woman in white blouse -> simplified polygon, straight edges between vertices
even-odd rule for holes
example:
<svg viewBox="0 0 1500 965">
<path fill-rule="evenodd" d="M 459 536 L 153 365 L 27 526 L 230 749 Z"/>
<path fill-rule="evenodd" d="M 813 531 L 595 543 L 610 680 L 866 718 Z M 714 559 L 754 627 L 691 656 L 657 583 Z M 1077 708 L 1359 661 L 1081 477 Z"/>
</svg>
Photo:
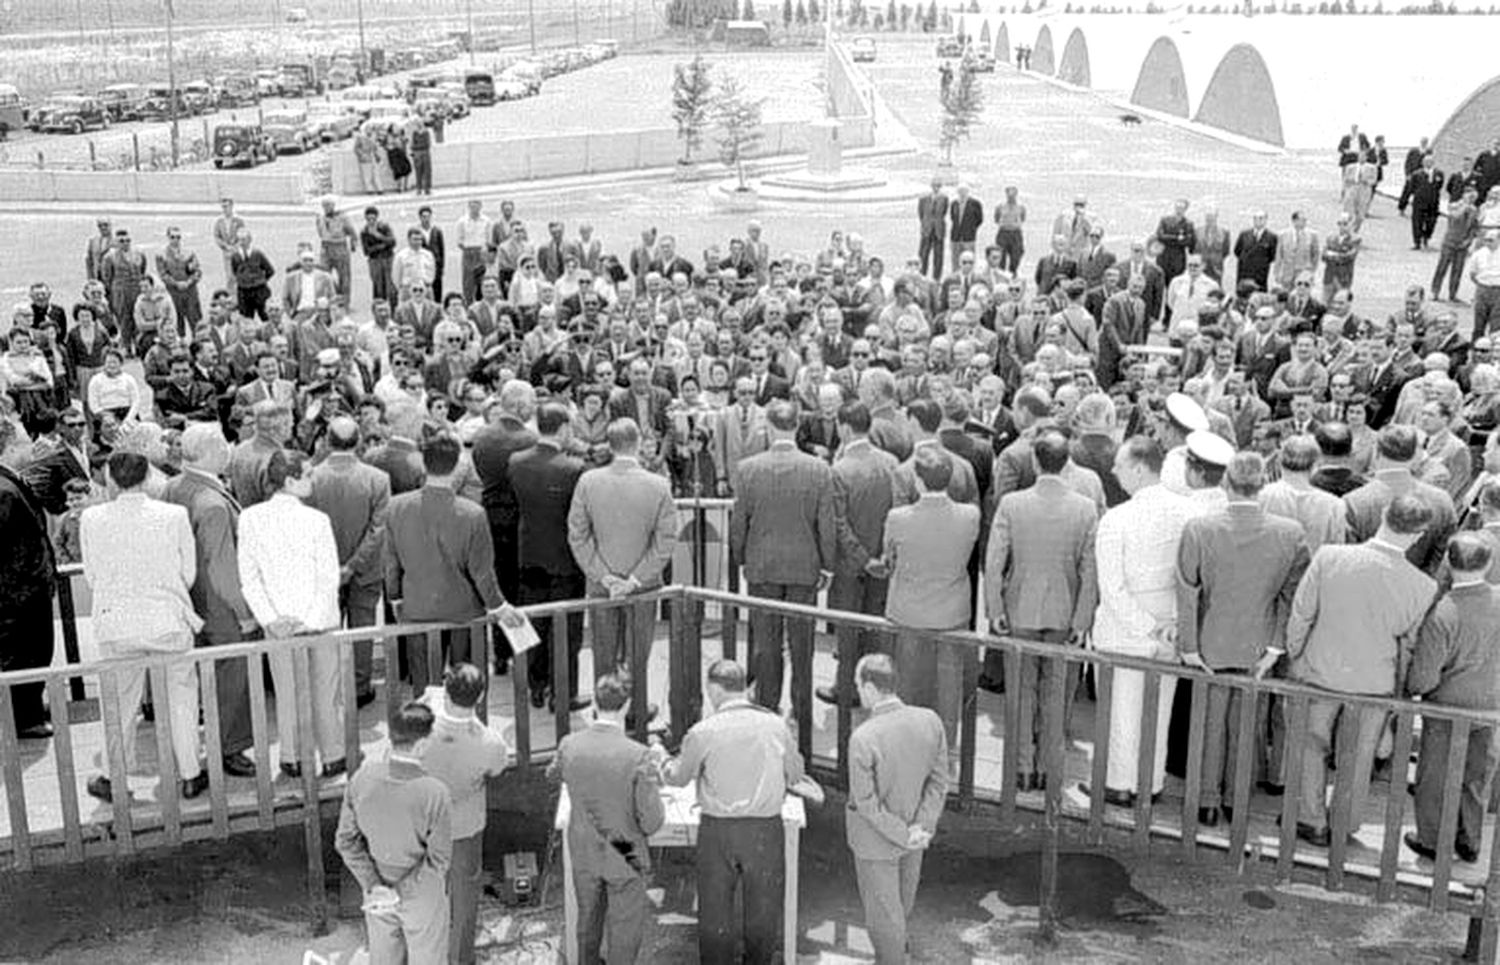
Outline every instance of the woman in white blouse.
<svg viewBox="0 0 1500 965">
<path fill-rule="evenodd" d="M 112 348 L 103 354 L 103 368 L 89 379 L 85 393 L 88 410 L 95 418 L 104 411 L 110 411 L 122 422 L 139 418 L 142 404 L 142 394 L 140 383 L 132 376 L 123 371 L 123 356 L 120 350 Z"/>
</svg>

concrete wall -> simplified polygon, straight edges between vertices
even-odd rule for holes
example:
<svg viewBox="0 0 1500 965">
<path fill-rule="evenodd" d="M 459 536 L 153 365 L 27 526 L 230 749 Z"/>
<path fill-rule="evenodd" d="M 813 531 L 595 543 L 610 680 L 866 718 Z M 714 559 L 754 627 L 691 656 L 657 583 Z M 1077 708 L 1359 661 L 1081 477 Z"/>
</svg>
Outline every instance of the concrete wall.
<svg viewBox="0 0 1500 965">
<path fill-rule="evenodd" d="M 151 203 L 215 203 L 223 196 L 232 196 L 242 203 L 295 204 L 305 200 L 304 181 L 302 173 L 280 174 L 240 171 L 114 172 L 0 170 L 0 202 L 96 202 L 119 201 Z"/>
</svg>

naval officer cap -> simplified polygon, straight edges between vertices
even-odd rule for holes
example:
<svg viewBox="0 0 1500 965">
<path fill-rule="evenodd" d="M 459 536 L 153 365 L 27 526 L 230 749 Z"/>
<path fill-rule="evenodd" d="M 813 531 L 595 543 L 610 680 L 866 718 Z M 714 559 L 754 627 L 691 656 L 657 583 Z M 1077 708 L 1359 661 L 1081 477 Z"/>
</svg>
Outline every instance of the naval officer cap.
<svg viewBox="0 0 1500 965">
<path fill-rule="evenodd" d="M 1201 405 L 1185 393 L 1173 392 L 1166 399 L 1165 406 L 1167 413 L 1173 422 L 1184 431 L 1191 432 L 1207 431 L 1210 427 L 1208 418 Z"/>
<path fill-rule="evenodd" d="M 1187 438 L 1186 443 L 1189 454 L 1198 460 L 1206 464 L 1223 468 L 1227 467 L 1235 455 L 1235 448 L 1229 441 L 1216 433 L 1205 430 L 1191 431 Z"/>
</svg>

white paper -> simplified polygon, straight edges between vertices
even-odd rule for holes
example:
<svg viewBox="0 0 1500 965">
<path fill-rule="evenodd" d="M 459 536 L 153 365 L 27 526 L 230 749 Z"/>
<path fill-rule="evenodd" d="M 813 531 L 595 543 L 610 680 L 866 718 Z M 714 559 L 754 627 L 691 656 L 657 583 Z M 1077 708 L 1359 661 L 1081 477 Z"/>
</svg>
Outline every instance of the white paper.
<svg viewBox="0 0 1500 965">
<path fill-rule="evenodd" d="M 540 642 L 540 638 L 529 618 L 518 610 L 499 620 L 499 624 L 511 646 L 514 653 L 523 653 L 533 648 Z"/>
</svg>

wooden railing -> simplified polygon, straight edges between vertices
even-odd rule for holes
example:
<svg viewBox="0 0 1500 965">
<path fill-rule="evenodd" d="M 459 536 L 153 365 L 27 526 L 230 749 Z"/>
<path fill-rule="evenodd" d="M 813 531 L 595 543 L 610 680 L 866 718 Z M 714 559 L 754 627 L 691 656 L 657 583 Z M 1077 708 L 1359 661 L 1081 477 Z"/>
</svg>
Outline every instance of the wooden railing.
<svg viewBox="0 0 1500 965">
<path fill-rule="evenodd" d="M 1500 726 L 1500 715 L 1389 698 L 1340 695 L 1281 680 L 1206 674 L 1169 664 L 1043 643 L 971 633 L 920 633 L 930 646 L 1000 650 L 1008 683 L 1001 712 L 1005 739 L 999 782 L 977 779 L 978 707 L 972 680 L 964 681 L 954 805 L 993 807 L 1000 822 L 1012 821 L 1019 810 L 1042 810 L 1046 816 L 1041 904 L 1046 925 L 1055 892 L 1055 860 L 1061 818 L 1078 822 L 1087 841 L 1101 842 L 1107 832 L 1124 831 L 1141 850 L 1164 838 L 1188 857 L 1225 854 L 1231 867 L 1242 872 L 1268 861 L 1282 878 L 1315 866 L 1330 891 L 1367 881 L 1378 901 L 1402 901 L 1465 914 L 1473 920 L 1472 943 L 1485 962 L 1494 960 L 1500 909 L 1500 849 L 1489 834 L 1485 882 L 1472 888 L 1455 885 L 1449 849 L 1441 845 L 1429 879 L 1399 868 L 1407 790 L 1405 774 L 1418 718 L 1451 722 L 1450 749 L 1444 764 L 1439 842 L 1453 842 L 1468 734 L 1475 728 Z M 200 649 L 185 653 L 0 674 L 0 758 L 11 834 L 0 842 L 0 859 L 21 872 L 40 864 L 74 862 L 297 823 L 304 827 L 314 922 L 324 924 L 323 805 L 338 801 L 343 783 L 320 781 L 315 763 L 308 655 L 314 647 L 344 649 L 342 692 L 354 693 L 353 643 L 374 640 L 384 654 L 386 713 L 413 694 L 397 677 L 400 646 L 425 648 L 429 667 L 441 667 L 443 633 L 469 628 L 475 664 L 489 667 L 490 626 L 482 619 L 470 625 L 403 625 Z M 1096 792 L 1085 808 L 1064 804 L 1065 680 L 1088 664 L 1097 690 L 1090 771 L 1093 789 L 1105 787 L 1114 677 L 1122 669 L 1145 674 L 1137 787 L 1150 788 L 1161 682 L 1169 676 L 1192 683 L 1187 769 L 1176 823 L 1146 794 L 1137 795 L 1133 814 L 1109 807 Z M 523 607 L 531 618 L 645 605 L 667 608 L 669 741 L 679 739 L 701 715 L 704 653 L 736 657 L 739 614 L 761 611 L 894 639 L 896 628 L 884 619 L 679 585 L 621 600 L 594 599 Z M 1394 721 L 1394 776 L 1384 793 L 1384 831 L 1377 867 L 1349 863 L 1346 843 L 1356 791 L 1352 740 L 1339 746 L 1330 813 L 1332 842 L 1326 850 L 1298 844 L 1299 760 L 1307 739 L 1308 711 L 1313 701 L 1336 701 L 1349 710 L 1384 714 Z M 157 754 L 162 780 L 156 809 L 132 804 L 118 793 L 106 820 L 85 823 L 80 814 L 71 689 L 92 679 L 102 700 L 108 775 L 116 789 L 127 787 L 116 674 L 130 664 L 148 667 L 155 701 Z M 1237 759 L 1227 765 L 1225 803 L 1233 808 L 1227 832 L 1205 833 L 1196 820 L 1203 791 L 1201 764 L 1210 687 L 1240 690 L 1251 708 L 1267 695 L 1279 696 L 1286 706 L 1286 774 L 1276 841 L 1250 841 L 1255 713 L 1240 714 Z M 20 744 L 12 716 L 11 687 L 45 682 L 56 732 L 52 744 L 62 828 L 33 828 Z M 184 661 L 198 668 L 209 788 L 207 806 L 183 807 L 170 742 L 167 667 Z M 238 659 L 248 664 L 256 772 L 254 801 L 230 802 L 219 745 L 220 703 L 212 665 Z M 278 650 L 293 654 L 302 777 L 292 794 L 275 794 L 262 656 Z M 1044 725 L 1038 738 L 1039 770 L 1053 775 L 1040 797 L 1016 787 L 1022 693 L 1043 661 L 1054 665 L 1042 703 Z M 857 712 L 839 706 L 832 755 L 814 756 L 811 698 L 795 700 L 798 743 L 814 768 L 835 785 L 846 785 L 846 750 Z M 551 755 L 533 742 L 525 655 L 519 655 L 511 671 L 515 761 L 525 768 Z M 555 734 L 560 738 L 576 723 L 569 711 L 567 620 L 555 619 L 551 635 Z M 625 619 L 634 706 L 645 707 L 652 690 L 651 643 L 634 637 L 634 621 Z M 351 772 L 361 757 L 358 708 L 345 700 L 344 745 Z M 856 659 L 854 633 L 839 638 L 838 684 L 849 690 Z M 646 737 L 647 714 L 637 714 L 636 737 Z M 721 618 L 704 619 L 711 604 Z"/>
</svg>

